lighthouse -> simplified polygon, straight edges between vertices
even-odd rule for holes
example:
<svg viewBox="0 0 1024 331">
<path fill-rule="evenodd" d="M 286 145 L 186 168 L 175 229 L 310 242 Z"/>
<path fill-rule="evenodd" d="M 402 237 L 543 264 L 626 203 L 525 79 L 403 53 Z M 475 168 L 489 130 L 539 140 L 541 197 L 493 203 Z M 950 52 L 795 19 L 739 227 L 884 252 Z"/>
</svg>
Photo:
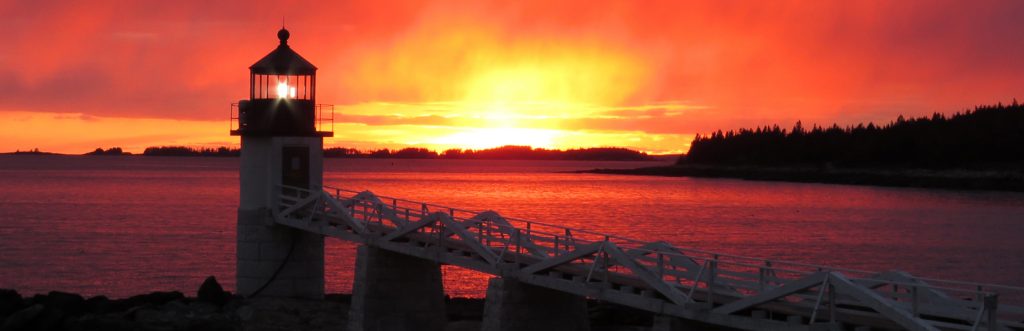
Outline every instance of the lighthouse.
<svg viewBox="0 0 1024 331">
<path fill-rule="evenodd" d="M 249 68 L 249 98 L 232 105 L 231 127 L 230 134 L 241 137 L 240 177 L 240 197 L 237 218 L 237 242 L 236 287 L 239 294 L 247 296 L 268 296 L 322 299 L 324 291 L 324 240 L 322 236 L 275 224 L 273 214 L 283 190 L 308 190 L 315 192 L 322 190 L 323 138 L 333 136 L 333 107 L 316 104 L 316 67 L 293 50 L 288 43 L 290 32 L 283 28 L 277 34 L 279 42 L 276 48 Z M 331 129 L 324 125 L 328 115 Z"/>
</svg>

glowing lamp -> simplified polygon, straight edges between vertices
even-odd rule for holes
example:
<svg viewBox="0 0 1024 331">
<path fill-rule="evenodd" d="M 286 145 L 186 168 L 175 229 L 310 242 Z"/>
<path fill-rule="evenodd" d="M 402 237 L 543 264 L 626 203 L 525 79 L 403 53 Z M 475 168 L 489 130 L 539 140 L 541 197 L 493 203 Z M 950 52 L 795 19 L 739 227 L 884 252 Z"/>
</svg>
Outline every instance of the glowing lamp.
<svg viewBox="0 0 1024 331">
<path fill-rule="evenodd" d="M 288 97 L 289 86 L 285 82 L 281 82 L 277 84 L 277 94 L 278 98 L 284 98 Z"/>
</svg>

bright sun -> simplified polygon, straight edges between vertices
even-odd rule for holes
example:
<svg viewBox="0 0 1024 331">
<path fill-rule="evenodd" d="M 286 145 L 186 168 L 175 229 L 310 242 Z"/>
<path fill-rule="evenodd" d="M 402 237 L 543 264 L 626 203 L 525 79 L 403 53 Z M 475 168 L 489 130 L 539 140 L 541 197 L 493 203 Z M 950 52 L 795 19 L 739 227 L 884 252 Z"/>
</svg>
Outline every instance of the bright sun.
<svg viewBox="0 0 1024 331">
<path fill-rule="evenodd" d="M 433 139 L 432 144 L 450 145 L 476 149 L 497 147 L 507 145 L 525 145 L 541 148 L 560 148 L 557 139 L 565 135 L 550 118 L 584 116 L 595 108 L 591 105 L 615 104 L 623 98 L 622 87 L 599 77 L 614 76 L 623 66 L 617 67 L 606 58 L 595 59 L 577 58 L 571 63 L 554 60 L 543 62 L 522 63 L 484 71 L 467 80 L 464 86 L 464 95 L 459 112 L 474 120 L 475 126 Z"/>
</svg>

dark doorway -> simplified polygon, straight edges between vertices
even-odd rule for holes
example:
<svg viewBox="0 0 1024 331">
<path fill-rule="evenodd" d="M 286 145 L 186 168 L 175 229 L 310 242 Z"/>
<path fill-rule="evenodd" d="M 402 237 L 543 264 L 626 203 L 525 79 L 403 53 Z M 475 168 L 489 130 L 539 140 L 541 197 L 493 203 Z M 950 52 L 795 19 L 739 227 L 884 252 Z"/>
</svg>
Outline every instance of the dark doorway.
<svg viewBox="0 0 1024 331">
<path fill-rule="evenodd" d="M 309 189 L 310 173 L 309 146 L 284 146 L 282 150 L 282 184 L 286 186 L 290 186 Z"/>
</svg>

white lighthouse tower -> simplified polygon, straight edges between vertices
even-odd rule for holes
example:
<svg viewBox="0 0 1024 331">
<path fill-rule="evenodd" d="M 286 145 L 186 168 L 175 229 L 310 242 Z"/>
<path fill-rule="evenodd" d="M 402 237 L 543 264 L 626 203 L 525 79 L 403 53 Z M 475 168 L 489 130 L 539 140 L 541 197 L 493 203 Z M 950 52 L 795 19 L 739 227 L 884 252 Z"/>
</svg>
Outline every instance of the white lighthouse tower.
<svg viewBox="0 0 1024 331">
<path fill-rule="evenodd" d="M 278 33 L 280 44 L 271 52 L 250 67 L 250 95 L 248 100 L 241 100 L 233 110 L 231 135 L 241 136 L 240 185 L 240 204 L 238 210 L 237 257 L 237 292 L 248 297 L 253 295 L 310 298 L 321 298 L 324 293 L 324 241 L 322 236 L 274 224 L 273 216 L 281 191 L 296 188 L 318 191 L 322 188 L 323 137 L 333 136 L 333 131 L 321 131 L 319 117 L 321 106 L 316 104 L 316 67 L 288 47 L 289 32 L 283 27 Z"/>
</svg>

